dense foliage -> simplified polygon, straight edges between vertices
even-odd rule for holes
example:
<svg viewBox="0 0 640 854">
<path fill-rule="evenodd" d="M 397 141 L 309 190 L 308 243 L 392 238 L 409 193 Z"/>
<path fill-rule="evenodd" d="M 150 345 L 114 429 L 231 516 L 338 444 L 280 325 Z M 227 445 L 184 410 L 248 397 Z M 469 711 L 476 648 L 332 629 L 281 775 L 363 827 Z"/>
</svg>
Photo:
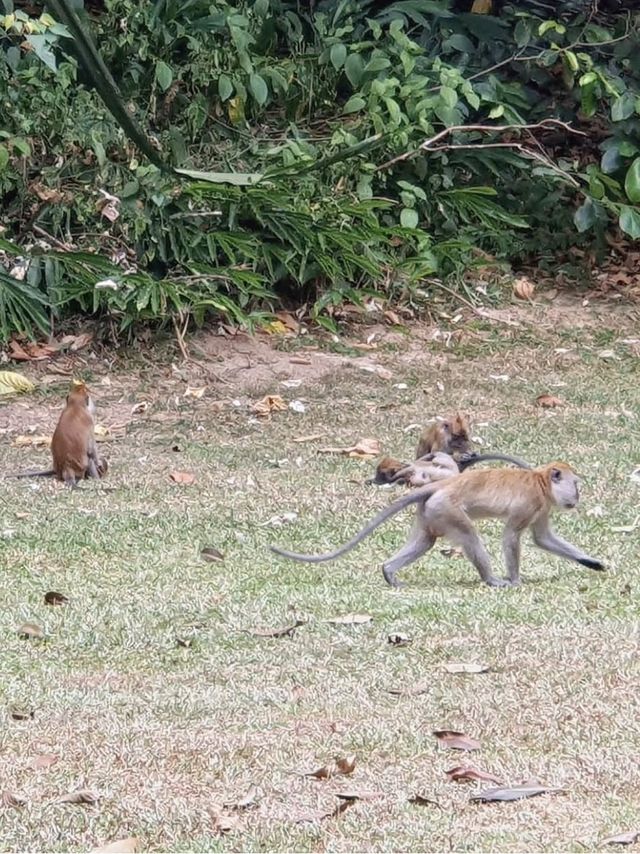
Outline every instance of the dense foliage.
<svg viewBox="0 0 640 854">
<path fill-rule="evenodd" d="M 203 320 L 208 312 L 242 323 L 256 323 L 283 301 L 308 301 L 316 318 L 330 324 L 326 307 L 373 292 L 392 298 L 424 293 L 424 281 L 456 280 L 488 255 L 514 264 L 559 260 L 578 241 L 602 248 L 606 229 L 618 226 L 630 239 L 640 238 L 640 15 L 621 2 L 455 0 L 308 0 L 88 0 L 78 16 L 101 54 L 97 56 L 72 34 L 63 9 L 80 3 L 51 2 L 41 13 L 32 1 L 0 0 L 0 79 L 2 111 L 0 158 L 4 266 L 0 267 L 0 336 L 47 326 L 49 312 L 107 310 L 129 328 L 136 320 Z M 133 145 L 140 127 L 151 142 Z"/>
</svg>

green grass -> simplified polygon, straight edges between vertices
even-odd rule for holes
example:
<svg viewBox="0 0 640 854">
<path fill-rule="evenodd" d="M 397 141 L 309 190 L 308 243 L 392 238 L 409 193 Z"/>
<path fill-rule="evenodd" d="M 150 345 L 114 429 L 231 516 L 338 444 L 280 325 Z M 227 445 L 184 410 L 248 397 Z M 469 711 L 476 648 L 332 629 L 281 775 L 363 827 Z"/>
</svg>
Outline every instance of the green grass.
<svg viewBox="0 0 640 854">
<path fill-rule="evenodd" d="M 140 837 L 142 850 L 208 851 L 593 850 L 610 833 L 637 828 L 637 747 L 640 740 L 637 643 L 638 533 L 612 533 L 638 516 L 639 486 L 627 477 L 640 460 L 638 360 L 617 340 L 634 331 L 618 327 L 584 332 L 570 355 L 553 353 L 567 338 L 547 329 L 520 346 L 514 329 L 468 353 L 469 341 L 377 356 L 394 372 L 390 382 L 348 366 L 323 381 L 284 392 L 277 381 L 254 392 L 306 398 L 307 413 L 281 412 L 265 423 L 253 423 L 244 408 L 209 411 L 207 397 L 162 423 L 140 416 L 123 440 L 105 447 L 112 468 L 106 481 L 71 492 L 52 482 L 6 481 L 0 512 L 2 678 L 0 682 L 0 789 L 22 794 L 27 803 L 21 810 L 0 806 L 0 850 L 81 851 L 130 834 Z M 399 546 L 410 522 L 409 513 L 396 518 L 343 560 L 315 567 L 279 560 L 267 550 L 269 542 L 308 552 L 324 550 L 348 537 L 394 494 L 363 485 L 373 464 L 315 453 L 323 445 L 350 445 L 361 436 L 375 436 L 393 453 L 409 456 L 417 434 L 402 429 L 457 406 L 470 414 L 483 448 L 515 453 L 537 463 L 564 457 L 584 475 L 582 507 L 556 519 L 558 531 L 607 563 L 607 574 L 594 573 L 525 547 L 520 589 L 486 590 L 466 561 L 434 552 L 402 574 L 409 587 L 393 592 L 382 581 L 380 562 Z M 473 805 L 468 797 L 483 784 L 450 784 L 443 771 L 467 761 L 514 783 L 533 777 L 567 791 L 513 804 Z M 294 822 L 302 811 L 336 806 L 335 792 L 347 788 L 377 790 L 381 797 L 356 803 L 340 817 L 312 824 Z M 346 752 L 358 756 L 353 777 L 318 782 L 298 775 Z M 241 798 L 254 785 L 260 800 L 226 836 L 215 829 L 224 802 Z M 432 729 L 459 728 L 482 742 L 480 753 L 467 755 L 438 748 Z M 5 471 L 46 464 L 45 452 L 14 449 L 6 439 L 0 451 Z M 55 804 L 60 795 L 85 786 L 101 795 L 97 807 Z M 309 620 L 292 638 L 255 638 L 247 630 L 285 626 L 299 617 Z M 489 674 L 454 676 L 442 670 L 447 661 L 482 661 L 492 666 Z M 369 613 L 373 621 L 359 626 L 332 626 L 323 620 L 350 612 Z M 32 620 L 46 629 L 46 642 L 20 640 L 15 629 Z M 543 391 L 559 395 L 567 405 L 547 413 L 532 404 Z M 120 379 L 115 375 L 98 400 L 103 409 L 120 399 Z M 147 375 L 144 393 L 157 393 L 156 411 L 174 398 Z M 170 483 L 172 469 L 194 471 L 198 484 L 186 488 Z M 502 575 L 497 524 L 482 526 Z M 7 709 L 16 702 L 34 708 L 34 720 L 12 721 Z M 395 697 L 387 689 L 427 681 L 427 693 Z M 34 772 L 28 762 L 39 753 L 57 754 L 57 764 Z M 33 423 L 52 408 L 49 396 L 30 399 Z M 42 596 L 55 589 L 71 598 L 68 606 L 47 608 Z M 198 554 L 208 544 L 225 552 L 224 563 L 204 563 Z M 414 638 L 409 647 L 391 647 L 386 637 L 397 630 Z M 407 799 L 417 791 L 436 799 L 441 806 L 412 806 Z M 275 527 L 263 523 L 285 512 L 298 512 L 297 520 Z M 605 343 L 622 357 L 614 363 L 596 357 Z M 327 440 L 298 444 L 292 438 L 322 431 Z M 176 638 L 192 638 L 190 648 L 178 647 Z M 182 451 L 170 450 L 178 435 Z"/>
</svg>

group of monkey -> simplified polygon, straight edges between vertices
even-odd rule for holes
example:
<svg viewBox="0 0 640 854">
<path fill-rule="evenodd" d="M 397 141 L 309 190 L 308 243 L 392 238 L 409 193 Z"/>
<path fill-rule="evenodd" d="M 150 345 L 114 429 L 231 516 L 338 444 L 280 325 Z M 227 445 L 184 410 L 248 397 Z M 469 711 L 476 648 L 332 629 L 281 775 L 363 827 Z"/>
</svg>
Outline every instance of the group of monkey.
<svg viewBox="0 0 640 854">
<path fill-rule="evenodd" d="M 553 509 L 575 509 L 579 500 L 579 478 L 568 463 L 555 462 L 535 468 L 517 458 L 497 453 L 477 454 L 472 451 L 468 418 L 457 415 L 429 426 L 421 434 L 413 463 L 407 463 L 388 457 L 381 458 L 369 483 L 380 484 L 404 483 L 413 489 L 381 511 L 345 544 L 331 552 L 319 555 L 303 555 L 272 546 L 271 550 L 278 555 L 295 560 L 314 563 L 332 560 L 350 551 L 388 519 L 411 505 L 417 505 L 416 517 L 407 542 L 400 550 L 383 564 L 383 576 L 391 587 L 400 587 L 396 573 L 427 553 L 441 536 L 459 548 L 478 571 L 483 582 L 492 587 L 516 586 L 520 581 L 521 536 L 525 530 L 530 529 L 536 546 L 558 556 L 570 559 L 594 570 L 604 570 L 604 564 L 557 535 L 550 526 L 549 517 Z M 504 520 L 502 547 L 508 579 L 493 575 L 490 557 L 474 526 L 473 520 L 495 518 Z M 479 462 L 506 461 L 516 467 L 467 471 Z"/>
<path fill-rule="evenodd" d="M 552 509 L 575 509 L 579 500 L 579 478 L 568 463 L 555 462 L 535 468 L 517 458 L 496 453 L 478 454 L 473 452 L 468 419 L 457 414 L 425 428 L 420 437 L 414 462 L 409 464 L 387 457 L 381 459 L 369 483 L 380 484 L 404 483 L 413 489 L 377 514 L 348 542 L 330 553 L 315 555 L 297 554 L 271 545 L 272 552 L 287 558 L 314 563 L 332 560 L 348 552 L 390 518 L 411 505 L 417 505 L 416 517 L 408 540 L 400 550 L 383 564 L 383 575 L 389 586 L 400 587 L 396 573 L 426 554 L 440 537 L 459 547 L 478 571 L 483 582 L 492 587 L 514 586 L 519 583 L 521 536 L 529 528 L 536 546 L 558 556 L 567 558 L 595 570 L 604 570 L 604 564 L 558 536 L 550 527 L 549 518 Z M 74 381 L 52 437 L 52 469 L 14 474 L 9 477 L 53 476 L 72 487 L 85 478 L 102 478 L 108 471 L 107 461 L 99 457 L 95 439 L 94 404 L 85 382 Z M 503 551 L 508 579 L 493 576 L 490 557 L 475 529 L 473 520 L 495 518 L 504 520 Z M 478 463 L 500 461 L 511 463 L 516 468 L 470 469 Z"/>
</svg>

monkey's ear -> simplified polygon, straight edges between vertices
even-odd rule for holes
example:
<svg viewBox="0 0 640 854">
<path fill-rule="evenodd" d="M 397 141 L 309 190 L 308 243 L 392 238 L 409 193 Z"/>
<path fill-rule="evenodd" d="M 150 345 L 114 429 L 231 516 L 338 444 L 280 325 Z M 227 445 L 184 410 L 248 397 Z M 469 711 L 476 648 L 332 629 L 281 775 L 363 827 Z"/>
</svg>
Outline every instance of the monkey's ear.
<svg viewBox="0 0 640 854">
<path fill-rule="evenodd" d="M 556 468 L 551 469 L 551 480 L 555 482 L 559 482 L 562 478 L 562 471 Z"/>
<path fill-rule="evenodd" d="M 450 433 L 451 431 L 451 425 L 449 421 L 446 420 L 441 422 L 441 425 L 440 425 L 445 432 Z"/>
</svg>

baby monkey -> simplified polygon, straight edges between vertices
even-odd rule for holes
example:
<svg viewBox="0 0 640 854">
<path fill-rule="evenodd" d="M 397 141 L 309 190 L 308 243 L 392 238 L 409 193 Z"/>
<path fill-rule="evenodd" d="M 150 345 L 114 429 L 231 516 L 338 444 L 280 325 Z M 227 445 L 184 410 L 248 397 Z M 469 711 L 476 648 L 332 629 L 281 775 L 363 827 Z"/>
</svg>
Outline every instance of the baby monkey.
<svg viewBox="0 0 640 854">
<path fill-rule="evenodd" d="M 108 469 L 107 460 L 98 457 L 94 431 L 94 418 L 95 406 L 85 382 L 74 381 L 66 400 L 65 408 L 61 414 L 52 438 L 51 447 L 53 466 L 50 470 L 26 472 L 7 476 L 17 478 L 54 476 L 69 486 L 75 487 L 78 480 L 88 478 L 98 478 L 104 476 Z"/>
<path fill-rule="evenodd" d="M 494 469 L 471 471 L 420 488 L 406 494 L 381 511 L 348 542 L 332 552 L 315 556 L 289 552 L 271 545 L 271 550 L 277 554 L 294 560 L 314 563 L 332 560 L 350 551 L 388 519 L 413 504 L 418 505 L 416 518 L 407 543 L 391 558 L 383 564 L 383 575 L 389 586 L 398 587 L 397 572 L 426 554 L 441 536 L 462 549 L 465 555 L 478 571 L 483 582 L 494 588 L 519 584 L 520 544 L 522 534 L 527 528 L 531 531 L 535 545 L 555 555 L 569 559 L 595 570 L 604 570 L 602 562 L 584 553 L 577 547 L 559 537 L 550 527 L 549 516 L 553 509 L 567 510 L 575 508 L 579 501 L 579 479 L 571 467 L 560 461 L 532 469 Z M 493 576 L 490 558 L 473 524 L 474 519 L 498 518 L 504 521 L 503 552 L 509 580 Z"/>
</svg>

